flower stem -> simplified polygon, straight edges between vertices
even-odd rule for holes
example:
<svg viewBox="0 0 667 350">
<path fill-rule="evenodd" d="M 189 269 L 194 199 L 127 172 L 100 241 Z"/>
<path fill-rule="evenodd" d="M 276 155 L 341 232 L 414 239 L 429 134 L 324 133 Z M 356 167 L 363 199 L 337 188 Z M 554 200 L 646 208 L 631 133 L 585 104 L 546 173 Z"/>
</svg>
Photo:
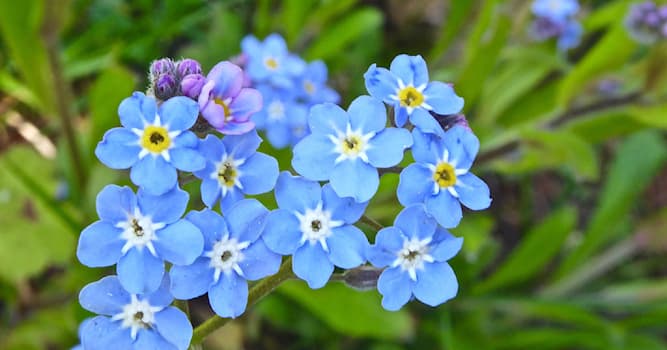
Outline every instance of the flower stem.
<svg viewBox="0 0 667 350">
<path fill-rule="evenodd" d="M 375 230 L 376 231 L 378 231 L 384 228 L 384 226 L 375 220 L 371 218 L 364 214 L 362 216 L 359 221 L 369 226 Z"/>
<path fill-rule="evenodd" d="M 294 277 L 292 270 L 292 258 L 288 257 L 281 265 L 279 271 L 275 274 L 257 282 L 249 291 L 247 306 L 249 307 L 255 304 L 262 298 L 270 293 L 282 283 Z M 227 323 L 232 319 L 224 318 L 215 315 L 204 322 L 194 329 L 191 344 L 196 345 L 200 343 L 210 334 Z"/>
</svg>

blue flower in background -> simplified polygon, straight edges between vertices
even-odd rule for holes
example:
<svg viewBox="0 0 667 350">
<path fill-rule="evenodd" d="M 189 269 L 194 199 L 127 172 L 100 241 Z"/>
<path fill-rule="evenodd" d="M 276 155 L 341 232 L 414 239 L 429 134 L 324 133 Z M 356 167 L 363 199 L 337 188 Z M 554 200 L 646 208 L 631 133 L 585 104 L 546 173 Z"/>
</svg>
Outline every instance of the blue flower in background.
<svg viewBox="0 0 667 350">
<path fill-rule="evenodd" d="M 399 202 L 404 206 L 420 203 L 425 203 L 427 212 L 435 218 L 439 224 L 446 228 L 456 227 L 462 217 L 461 203 L 472 210 L 481 210 L 487 208 L 491 202 L 489 187 L 480 179 L 469 171 L 479 148 L 479 142 L 475 135 L 461 126 L 455 126 L 445 133 L 442 138 L 422 133 L 416 130 L 413 131 L 414 144 L 412 151 L 415 161 L 401 172 L 397 193 Z"/>
<path fill-rule="evenodd" d="M 293 270 L 296 276 L 306 281 L 311 288 L 322 288 L 329 279 L 335 266 L 347 269 L 357 267 L 366 261 L 365 254 L 368 244 L 366 237 L 360 230 L 352 225 L 360 218 L 364 211 L 367 203 L 357 203 L 351 198 L 342 198 L 335 194 L 330 185 L 322 187 L 316 182 L 293 176 L 284 171 L 279 177 L 275 192 L 276 200 L 280 208 L 269 213 L 262 238 L 270 249 L 282 255 L 293 254 Z"/>
<path fill-rule="evenodd" d="M 273 88 L 267 85 L 262 85 L 257 88 L 262 93 L 265 102 L 262 110 L 253 116 L 253 120 L 256 124 L 258 130 L 264 130 L 266 133 L 266 137 L 272 146 L 279 149 L 294 145 L 304 137 L 309 134 L 308 122 L 307 121 L 308 109 L 306 105 L 297 101 L 294 91 L 290 90 L 280 89 Z"/>
<path fill-rule="evenodd" d="M 113 169 L 122 169 L 131 168 L 130 175 L 132 182 L 141 187 L 150 194 L 159 195 L 166 193 L 177 185 L 177 170 L 192 172 L 202 169 L 205 165 L 204 159 L 196 150 L 198 138 L 188 129 L 193 126 L 199 113 L 197 103 L 184 96 L 174 97 L 162 103 L 158 109 L 154 99 L 136 91 L 132 96 L 123 100 L 119 107 L 118 112 L 123 127 L 114 128 L 105 133 L 103 140 L 97 145 L 95 153 L 102 163 Z"/>
<path fill-rule="evenodd" d="M 269 250 L 260 235 L 264 226 L 268 210 L 253 198 L 237 202 L 223 218 L 215 212 L 208 210 L 188 213 L 187 219 L 191 221 L 201 230 L 205 238 L 204 252 L 193 264 L 185 266 L 175 266 L 170 270 L 171 284 L 171 291 L 177 299 L 190 299 L 208 293 L 209 302 L 216 314 L 222 317 L 237 317 L 245 311 L 248 295 L 248 286 L 246 280 L 257 280 L 276 273 L 280 267 L 281 256 Z"/>
<path fill-rule="evenodd" d="M 334 191 L 341 197 L 352 197 L 358 202 L 366 202 L 376 193 L 379 183 L 378 169 L 394 166 L 402 160 L 404 150 L 412 145 L 412 139 L 408 130 L 395 128 L 385 128 L 386 120 L 386 111 L 381 102 L 369 96 L 360 96 L 352 102 L 347 112 L 338 106 L 330 103 L 320 104 L 311 108 L 308 122 L 312 133 L 307 136 L 294 147 L 292 165 L 297 172 L 310 180 L 321 181 L 329 180 Z"/>
<path fill-rule="evenodd" d="M 322 61 L 318 60 L 312 62 L 307 65 L 303 73 L 299 78 L 299 82 L 297 88 L 299 92 L 299 98 L 301 99 L 309 105 L 329 102 L 332 103 L 338 103 L 340 99 L 339 94 L 334 90 L 326 85 L 328 72 L 326 64 Z"/>
<path fill-rule="evenodd" d="M 558 37 L 557 45 L 559 50 L 564 51 L 574 47 L 578 45 L 581 39 L 583 33 L 583 29 L 579 22 L 576 21 L 574 17 L 579 10 L 579 5 L 577 0 L 534 0 L 532 7 L 532 12 L 536 17 L 532 24 L 531 31 L 532 36 L 538 40 L 546 40 L 553 37 Z"/>
<path fill-rule="evenodd" d="M 395 119 L 396 126 L 401 127 L 405 124 L 409 117 L 411 123 L 424 132 L 441 134 L 442 130 L 437 122 L 428 112 L 432 111 L 442 115 L 454 114 L 460 112 L 464 104 L 464 100 L 456 94 L 450 85 L 440 82 L 430 82 L 426 63 L 421 56 L 410 56 L 403 54 L 397 56 L 392 62 L 389 70 L 371 65 L 364 75 L 366 87 L 372 96 L 394 107 Z"/>
<path fill-rule="evenodd" d="M 555 22 L 567 22 L 571 17 L 576 15 L 579 10 L 579 5 L 577 0 L 535 0 L 532 5 L 531 10 L 535 16 L 547 18 Z"/>
<path fill-rule="evenodd" d="M 177 308 L 169 306 L 173 299 L 169 292 L 169 279 L 165 276 L 157 290 L 151 293 L 143 294 L 130 293 L 125 290 L 116 276 L 107 276 L 84 287 L 79 295 L 80 304 L 87 310 L 101 315 L 85 321 L 81 328 L 81 338 L 83 348 L 89 350 L 128 349 L 142 350 L 147 349 L 174 350 L 185 350 L 189 346 L 193 331 L 192 327 L 186 315 Z"/>
<path fill-rule="evenodd" d="M 298 57 L 290 53 L 284 40 L 279 34 L 270 34 L 262 43 L 255 37 L 251 35 L 244 38 L 241 43 L 242 50 L 248 61 L 246 72 L 254 83 L 269 83 L 276 87 L 289 89 L 294 87 L 294 79 L 304 71 L 305 67 L 305 63 Z"/>
<path fill-rule="evenodd" d="M 77 256 L 84 265 L 91 267 L 110 266 L 117 263 L 118 278 L 125 289 L 133 293 L 147 293 L 156 290 L 159 286 L 164 274 L 164 260 L 176 265 L 190 264 L 201 254 L 204 242 L 201 232 L 191 223 L 181 218 L 187 206 L 189 195 L 184 191 L 177 188 L 161 196 L 153 196 L 141 190 L 135 195 L 129 187 L 122 187 L 115 185 L 108 185 L 98 195 L 96 200 L 97 210 L 100 219 L 84 229 L 79 239 L 77 251 Z"/>
<path fill-rule="evenodd" d="M 202 179 L 201 190 L 202 201 L 211 209 L 219 199 L 223 213 L 235 203 L 244 198 L 244 194 L 253 195 L 268 192 L 274 187 L 279 171 L 277 161 L 272 157 L 256 151 L 262 140 L 254 130 L 242 135 L 228 135 L 221 140 L 213 135 L 209 135 L 200 143 L 199 151 L 206 159 L 206 167 L 194 173 L 198 178 Z"/>
<path fill-rule="evenodd" d="M 458 283 L 453 270 L 446 261 L 455 256 L 461 248 L 463 239 L 454 237 L 447 231 L 439 227 L 436 221 L 424 211 L 423 205 L 416 205 L 403 209 L 396 218 L 394 226 L 382 229 L 377 234 L 375 244 L 369 248 L 368 259 L 373 265 L 379 268 L 386 267 L 378 279 L 377 286 L 378 290 L 383 296 L 382 305 L 385 309 L 393 311 L 398 310 L 413 297 L 430 306 L 437 306 L 456 296 L 458 289 Z"/>
</svg>

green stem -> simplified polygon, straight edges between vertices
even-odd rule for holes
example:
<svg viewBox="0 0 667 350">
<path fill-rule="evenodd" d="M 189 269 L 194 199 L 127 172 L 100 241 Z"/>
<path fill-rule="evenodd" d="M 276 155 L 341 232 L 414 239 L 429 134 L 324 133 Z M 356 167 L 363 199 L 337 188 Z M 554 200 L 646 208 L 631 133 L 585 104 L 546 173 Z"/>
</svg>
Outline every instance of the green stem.
<svg viewBox="0 0 667 350">
<path fill-rule="evenodd" d="M 382 224 L 381 224 L 375 220 L 363 214 L 359 221 L 369 226 L 375 230 L 375 231 L 379 231 L 384 228 Z"/>
<path fill-rule="evenodd" d="M 249 291 L 247 306 L 249 307 L 255 304 L 262 298 L 270 293 L 282 283 L 294 277 L 292 270 L 292 258 L 288 257 L 281 265 L 279 271 L 275 274 L 257 282 Z M 226 323 L 232 319 L 227 318 L 223 318 L 216 315 L 207 320 L 194 329 L 191 344 L 196 345 L 201 343 L 205 337 L 226 324 Z"/>
</svg>

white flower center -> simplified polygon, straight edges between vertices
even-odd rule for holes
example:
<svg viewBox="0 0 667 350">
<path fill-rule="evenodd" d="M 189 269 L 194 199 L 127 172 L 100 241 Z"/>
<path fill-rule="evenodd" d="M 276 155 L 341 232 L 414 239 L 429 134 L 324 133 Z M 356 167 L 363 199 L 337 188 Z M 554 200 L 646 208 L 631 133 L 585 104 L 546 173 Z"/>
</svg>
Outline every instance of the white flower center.
<svg viewBox="0 0 667 350">
<path fill-rule="evenodd" d="M 331 212 L 329 211 L 322 210 L 322 203 L 320 202 L 315 209 L 306 209 L 304 214 L 297 212 L 294 213 L 300 223 L 300 229 L 302 233 L 301 244 L 303 244 L 307 241 L 311 244 L 319 243 L 325 251 L 328 251 L 328 246 L 325 239 L 332 234 L 332 228 L 341 226 L 345 223 L 342 221 L 331 220 Z"/>
<path fill-rule="evenodd" d="M 402 248 L 398 251 L 396 260 L 393 262 L 392 267 L 400 266 L 402 271 L 408 271 L 410 278 L 414 281 L 416 281 L 416 271 L 424 268 L 424 263 L 426 262 L 430 263 L 434 261 L 433 257 L 429 253 L 429 244 L 431 241 L 431 237 L 421 240 L 416 237 L 414 237 L 409 240 L 405 239 Z"/>
<path fill-rule="evenodd" d="M 239 264 L 244 258 L 242 251 L 248 247 L 251 242 L 238 242 L 236 238 L 229 238 L 228 234 L 215 243 L 211 251 L 205 252 L 204 256 L 209 257 L 210 261 L 209 266 L 215 269 L 214 276 L 214 284 L 218 281 L 221 273 L 230 274 L 232 270 L 237 272 L 241 276 L 243 276 L 243 272 L 239 265 Z"/>
<path fill-rule="evenodd" d="M 169 150 L 176 146 L 173 141 L 182 131 L 169 131 L 169 126 L 161 123 L 160 115 L 156 115 L 153 125 L 144 121 L 144 129 L 132 128 L 131 131 L 138 136 L 137 144 L 142 148 L 138 155 L 139 159 L 142 159 L 149 154 L 153 155 L 154 157 L 161 156 L 168 162 L 170 162 L 170 157 Z"/>
<path fill-rule="evenodd" d="M 360 159 L 367 163 L 369 161 L 366 153 L 371 147 L 369 140 L 375 136 L 375 132 L 371 132 L 364 134 L 359 130 L 352 131 L 349 123 L 348 122 L 345 133 L 338 131 L 336 136 L 332 135 L 327 135 L 334 145 L 334 152 L 339 154 L 335 161 L 336 164 L 348 159 L 353 160 Z"/>
<path fill-rule="evenodd" d="M 122 312 L 112 316 L 111 320 L 113 321 L 122 320 L 121 328 L 131 328 L 131 336 L 133 340 L 136 339 L 137 333 L 140 329 L 147 329 L 152 328 L 155 321 L 154 314 L 165 308 L 163 307 L 159 307 L 151 306 L 147 300 L 139 300 L 135 294 L 132 294 L 130 303 L 123 306 L 123 310 Z"/>
<path fill-rule="evenodd" d="M 268 105 L 267 110 L 268 119 L 274 121 L 276 121 L 284 119 L 285 115 L 285 107 L 283 103 L 279 100 L 274 100 Z"/>
<path fill-rule="evenodd" d="M 245 161 L 245 159 L 234 159 L 231 155 L 223 154 L 222 158 L 219 162 L 215 163 L 215 170 L 210 175 L 211 179 L 217 180 L 222 191 L 222 197 L 225 197 L 229 190 L 230 190 L 235 186 L 243 190 L 243 187 L 239 180 L 242 174 L 239 168 Z"/>
<path fill-rule="evenodd" d="M 119 238 L 126 240 L 126 242 L 122 248 L 121 252 L 124 254 L 128 252 L 131 248 L 135 247 L 141 251 L 145 246 L 153 256 L 158 256 L 153 245 L 152 241 L 157 240 L 156 231 L 165 227 L 166 223 L 153 223 L 150 217 L 142 215 L 138 208 L 135 208 L 133 215 L 128 215 L 127 221 L 120 222 L 116 224 L 116 227 L 123 230 Z"/>
</svg>

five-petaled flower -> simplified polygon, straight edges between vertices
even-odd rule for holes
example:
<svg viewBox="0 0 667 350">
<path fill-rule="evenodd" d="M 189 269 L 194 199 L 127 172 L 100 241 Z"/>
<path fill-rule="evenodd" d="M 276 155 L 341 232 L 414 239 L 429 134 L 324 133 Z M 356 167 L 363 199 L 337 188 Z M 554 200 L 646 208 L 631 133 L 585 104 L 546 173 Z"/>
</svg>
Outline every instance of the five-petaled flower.
<svg viewBox="0 0 667 350">
<path fill-rule="evenodd" d="M 279 34 L 271 34 L 261 42 L 255 37 L 251 35 L 244 38 L 241 43 L 242 50 L 248 62 L 246 71 L 251 80 L 255 83 L 268 83 L 276 87 L 289 89 L 293 88 L 295 78 L 301 74 L 305 68 L 305 63 L 299 57 L 294 55 L 289 52 L 284 39 Z"/>
</svg>

